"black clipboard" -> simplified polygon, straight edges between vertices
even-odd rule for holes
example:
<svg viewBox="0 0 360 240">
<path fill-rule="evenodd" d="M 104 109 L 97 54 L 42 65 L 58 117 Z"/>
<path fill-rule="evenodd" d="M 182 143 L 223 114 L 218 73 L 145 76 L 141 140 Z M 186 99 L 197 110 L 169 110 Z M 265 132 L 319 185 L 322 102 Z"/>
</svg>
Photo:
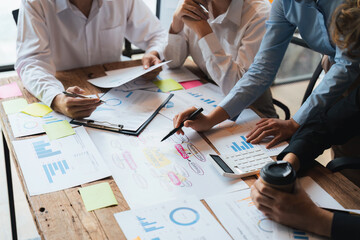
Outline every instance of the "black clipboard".
<svg viewBox="0 0 360 240">
<path fill-rule="evenodd" d="M 73 119 L 69 122 L 72 124 L 89 127 L 103 130 L 115 132 L 134 136 L 138 136 L 145 128 L 155 117 L 160 111 L 169 101 L 169 100 L 175 95 L 171 93 L 165 100 L 154 112 L 136 131 L 123 129 L 123 125 L 110 124 L 113 126 L 107 126 L 93 120 L 79 120 Z"/>
</svg>

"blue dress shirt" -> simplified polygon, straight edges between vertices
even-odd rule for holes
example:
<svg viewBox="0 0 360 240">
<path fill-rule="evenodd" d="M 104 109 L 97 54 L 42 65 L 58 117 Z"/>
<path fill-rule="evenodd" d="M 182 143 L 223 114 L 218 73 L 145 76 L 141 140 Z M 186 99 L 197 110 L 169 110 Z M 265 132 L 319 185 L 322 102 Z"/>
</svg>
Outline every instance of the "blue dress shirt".
<svg viewBox="0 0 360 240">
<path fill-rule="evenodd" d="M 329 28 L 332 14 L 336 7 L 344 1 L 340 0 L 320 0 L 316 1 L 310 0 L 275 0 L 272 5 L 269 19 L 266 24 L 267 30 L 258 52 L 253 63 L 247 72 L 237 83 L 230 92 L 219 105 L 229 114 L 231 118 L 240 113 L 243 109 L 247 107 L 265 91 L 270 86 L 274 79 L 289 43 L 297 26 L 301 36 L 311 49 L 320 53 L 328 55 L 335 62 L 322 81 L 307 100 L 293 117 L 294 120 L 301 125 L 307 120 L 318 114 L 336 101 L 355 80 L 360 73 L 359 63 L 360 59 L 351 59 L 347 56 L 346 52 L 339 49 L 332 43 L 329 35 Z"/>
</svg>

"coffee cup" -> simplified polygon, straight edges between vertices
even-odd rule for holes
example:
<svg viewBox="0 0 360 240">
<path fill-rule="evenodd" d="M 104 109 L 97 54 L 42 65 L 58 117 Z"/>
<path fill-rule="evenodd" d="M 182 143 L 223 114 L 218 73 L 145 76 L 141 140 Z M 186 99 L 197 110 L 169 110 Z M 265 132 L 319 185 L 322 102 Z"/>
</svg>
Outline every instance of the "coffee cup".
<svg viewBox="0 0 360 240">
<path fill-rule="evenodd" d="M 272 162 L 267 164 L 261 169 L 260 174 L 260 178 L 263 183 L 269 186 L 277 189 L 281 191 L 288 192 L 290 193 L 293 192 L 296 178 L 296 173 L 289 162 L 285 161 L 278 161 L 276 162 Z"/>
</svg>

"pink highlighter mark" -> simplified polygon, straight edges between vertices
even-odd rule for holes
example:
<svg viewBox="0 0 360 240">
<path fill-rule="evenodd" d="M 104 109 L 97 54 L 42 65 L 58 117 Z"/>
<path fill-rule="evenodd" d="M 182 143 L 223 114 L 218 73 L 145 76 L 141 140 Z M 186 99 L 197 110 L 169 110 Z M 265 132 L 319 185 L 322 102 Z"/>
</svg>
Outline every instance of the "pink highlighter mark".
<svg viewBox="0 0 360 240">
<path fill-rule="evenodd" d="M 138 167 L 137 166 L 130 153 L 128 152 L 124 152 L 123 155 L 123 157 L 127 163 L 129 165 L 130 169 L 134 170 Z"/>
<path fill-rule="evenodd" d="M 168 176 L 171 181 L 173 184 L 178 186 L 181 185 L 181 182 L 174 172 L 168 172 Z"/>
<path fill-rule="evenodd" d="M 188 159 L 189 157 L 189 156 L 186 152 L 184 148 L 183 148 L 181 144 L 176 144 L 175 147 L 179 153 L 184 159 Z"/>
<path fill-rule="evenodd" d="M 191 81 L 187 81 L 179 83 L 187 90 L 188 89 L 189 89 L 199 86 L 203 85 L 203 83 L 201 81 L 197 80 L 193 80 Z"/>
</svg>

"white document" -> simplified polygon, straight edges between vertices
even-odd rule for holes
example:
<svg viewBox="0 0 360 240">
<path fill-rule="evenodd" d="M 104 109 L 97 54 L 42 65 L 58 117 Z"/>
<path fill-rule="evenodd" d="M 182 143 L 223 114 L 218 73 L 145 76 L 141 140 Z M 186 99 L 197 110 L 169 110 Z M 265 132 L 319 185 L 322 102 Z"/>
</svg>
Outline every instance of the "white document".
<svg viewBox="0 0 360 240">
<path fill-rule="evenodd" d="M 37 134 L 44 133 L 43 125 L 44 125 L 65 120 L 69 122 L 72 120 L 68 117 L 59 113 L 52 111 L 52 112 L 43 117 L 34 117 L 27 114 L 21 112 L 9 115 L 8 116 L 9 121 L 15 138 Z"/>
<path fill-rule="evenodd" d="M 122 91 L 115 88 L 106 93 L 101 99 L 106 102 L 96 108 L 96 110 L 87 118 L 84 120 L 93 120 L 100 124 L 112 127 L 115 125 L 123 125 L 123 129 L 136 131 L 146 120 L 148 120 L 161 104 L 169 97 L 168 93 L 151 92 L 149 91 L 139 90 L 128 92 Z"/>
<path fill-rule="evenodd" d="M 273 222 L 262 214 L 256 207 L 252 201 L 250 195 L 250 189 L 207 198 L 205 200 L 214 213 L 233 239 L 239 240 L 243 239 L 254 240 L 260 240 L 273 239 Z"/>
<path fill-rule="evenodd" d="M 106 72 L 107 76 L 105 76 L 88 80 L 90 83 L 98 87 L 105 88 L 111 88 L 118 87 L 126 83 L 147 73 L 170 62 L 171 61 L 166 61 L 168 62 L 163 62 L 159 64 L 152 66 L 145 70 L 142 65 L 140 66 L 133 67 L 120 69 L 109 71 Z"/>
<path fill-rule="evenodd" d="M 173 98 L 169 102 L 161 111 L 160 113 L 170 119 L 172 119 L 177 114 L 193 106 L 200 107 L 204 109 L 203 113 L 206 114 L 210 113 L 221 101 L 224 97 L 219 87 L 210 83 L 208 83 L 203 85 L 193 88 L 186 90 L 181 90 L 173 92 L 174 94 Z"/>
<path fill-rule="evenodd" d="M 260 118 L 253 110 L 249 109 L 244 109 L 235 122 L 231 121 L 226 121 L 217 125 L 212 129 L 204 133 L 205 135 L 221 154 L 233 153 L 237 153 L 235 146 L 240 144 L 244 137 L 255 128 L 256 124 L 260 119 Z M 276 156 L 289 145 L 287 144 L 289 143 L 283 142 L 274 147 L 270 149 L 266 149 L 266 145 L 268 144 L 268 141 L 257 144 L 252 145 L 259 147 L 269 156 Z"/>
<path fill-rule="evenodd" d="M 143 132 L 137 137 L 119 134 L 92 129 L 88 129 L 89 134 L 97 146 L 101 146 L 99 150 L 112 172 L 112 175 L 129 205 L 132 209 L 147 206 L 161 202 L 167 201 L 190 195 L 196 195 L 199 199 L 221 193 L 224 193 L 248 188 L 247 184 L 240 179 L 232 179 L 221 176 L 212 165 L 207 155 L 209 153 L 214 153 L 210 146 L 194 131 L 189 129 L 185 129 L 185 135 L 174 135 L 163 142 L 159 142 L 173 127 L 172 122 L 159 114 Z"/>
<path fill-rule="evenodd" d="M 116 219 L 127 239 L 132 240 L 161 240 L 159 239 L 170 240 L 174 239 L 181 240 L 224 240 L 231 239 L 230 237 L 221 226 L 209 212 L 200 201 L 193 197 L 187 197 L 187 198 L 155 205 L 149 207 L 126 211 L 114 214 Z"/>
<path fill-rule="evenodd" d="M 162 71 L 159 74 L 158 78 L 162 80 L 163 79 L 167 79 L 171 78 L 180 83 L 181 82 L 189 81 L 194 80 L 199 80 L 200 78 L 198 77 L 185 67 L 175 68 L 170 68 L 166 66 L 164 66 Z"/>
<path fill-rule="evenodd" d="M 63 138 L 51 141 L 45 136 L 38 137 L 25 140 L 13 141 L 13 144 L 30 196 L 53 192 L 76 186 L 82 184 L 104 178 L 110 176 L 111 174 L 98 151 L 83 126 L 75 129 L 76 134 Z"/>
<path fill-rule="evenodd" d="M 119 87 L 117 87 L 118 90 L 127 91 L 131 91 L 145 89 L 149 89 L 156 88 L 156 86 L 152 81 L 142 77 L 139 77 L 127 83 L 122 85 Z"/>
</svg>

